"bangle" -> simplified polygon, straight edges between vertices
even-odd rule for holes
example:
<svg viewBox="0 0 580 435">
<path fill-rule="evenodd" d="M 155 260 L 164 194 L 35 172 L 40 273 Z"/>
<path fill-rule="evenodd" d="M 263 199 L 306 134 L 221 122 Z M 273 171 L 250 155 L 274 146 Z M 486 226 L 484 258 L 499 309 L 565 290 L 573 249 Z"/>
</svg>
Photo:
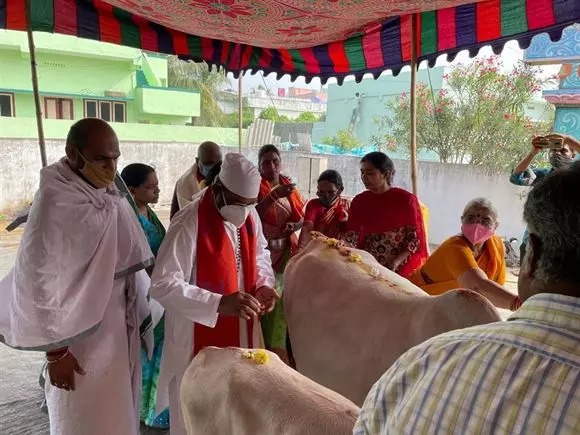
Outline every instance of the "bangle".
<svg viewBox="0 0 580 435">
<path fill-rule="evenodd" d="M 48 364 L 52 364 L 58 362 L 62 360 L 67 356 L 68 356 L 69 352 L 68 347 L 67 350 L 61 355 L 57 358 L 53 360 L 48 359 L 48 354 L 47 357 L 47 362 Z"/>
</svg>

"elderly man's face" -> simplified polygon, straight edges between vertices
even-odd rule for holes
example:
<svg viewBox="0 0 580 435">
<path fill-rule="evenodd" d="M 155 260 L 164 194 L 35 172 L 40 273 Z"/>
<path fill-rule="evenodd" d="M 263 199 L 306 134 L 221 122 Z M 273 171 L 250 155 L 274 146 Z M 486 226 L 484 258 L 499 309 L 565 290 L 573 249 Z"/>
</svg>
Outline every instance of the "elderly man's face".
<svg viewBox="0 0 580 435">
<path fill-rule="evenodd" d="M 219 209 L 227 205 L 235 205 L 245 207 L 255 206 L 257 202 L 257 198 L 245 198 L 235 194 L 231 192 L 218 180 L 214 185 L 213 192 L 214 190 L 214 196 L 216 207 Z"/>
<path fill-rule="evenodd" d="M 119 144 L 117 136 L 112 128 L 105 124 L 101 124 L 92 129 L 87 139 L 87 143 L 82 152 L 85 159 L 103 168 L 116 171 L 117 169 L 117 162 L 120 155 Z"/>
<path fill-rule="evenodd" d="M 196 163 L 209 167 L 214 165 L 222 161 L 222 156 L 220 148 L 217 144 L 211 144 L 201 148 L 198 158 L 196 158 Z"/>
</svg>

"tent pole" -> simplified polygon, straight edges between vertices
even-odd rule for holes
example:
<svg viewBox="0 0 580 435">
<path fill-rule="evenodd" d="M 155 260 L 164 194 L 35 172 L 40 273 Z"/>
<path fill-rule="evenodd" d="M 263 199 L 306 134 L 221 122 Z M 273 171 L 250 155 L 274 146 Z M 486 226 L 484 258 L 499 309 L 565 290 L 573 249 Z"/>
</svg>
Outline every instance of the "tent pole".
<svg viewBox="0 0 580 435">
<path fill-rule="evenodd" d="M 43 127 L 42 114 L 38 85 L 37 69 L 35 49 L 32 27 L 31 10 L 31 0 L 25 0 L 25 7 L 27 26 L 27 33 L 30 57 L 31 73 L 34 99 L 36 111 L 36 117 L 42 168 L 47 166 L 46 146 Z"/>
<path fill-rule="evenodd" d="M 412 16 L 412 28 L 411 43 L 412 47 L 411 70 L 410 99 L 410 119 L 410 148 L 411 172 L 412 192 L 416 195 L 418 194 L 417 183 L 417 113 L 416 88 L 417 62 L 417 43 L 416 39 L 417 35 L 417 21 L 418 17 L 415 12 Z"/>
<path fill-rule="evenodd" d="M 242 121 L 243 119 L 242 115 L 243 103 L 242 105 L 243 88 L 242 83 L 243 71 L 241 71 L 239 76 L 238 85 L 238 111 L 239 115 L 238 132 L 238 143 L 239 153 L 242 154 L 242 129 L 243 125 Z"/>
</svg>

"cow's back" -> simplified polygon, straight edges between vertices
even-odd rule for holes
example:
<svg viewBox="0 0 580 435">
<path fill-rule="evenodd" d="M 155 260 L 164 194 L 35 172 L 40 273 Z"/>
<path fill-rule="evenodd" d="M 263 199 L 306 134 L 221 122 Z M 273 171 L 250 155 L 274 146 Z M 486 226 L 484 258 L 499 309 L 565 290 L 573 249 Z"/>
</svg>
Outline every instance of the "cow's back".
<svg viewBox="0 0 580 435">
<path fill-rule="evenodd" d="M 372 385 L 400 355 L 413 346 L 435 335 L 452 330 L 499 320 L 497 312 L 486 299 L 473 292 L 466 290 L 451 292 L 439 297 L 431 297 L 405 279 L 380 266 L 370 254 L 359 250 L 346 251 L 333 246 L 334 242 L 318 236 L 288 265 L 285 274 L 284 301 L 286 318 L 297 368 L 302 374 L 348 398 L 360 406 Z"/>
<path fill-rule="evenodd" d="M 319 385 L 288 367 L 274 354 L 268 351 L 269 360 L 264 365 L 243 357 L 244 350 L 235 348 L 222 349 L 206 348 L 195 357 L 184 376 L 181 387 L 182 407 L 188 435 L 245 435 L 268 434 L 293 435 L 351 435 L 359 410 L 353 403 L 336 393 Z"/>
</svg>

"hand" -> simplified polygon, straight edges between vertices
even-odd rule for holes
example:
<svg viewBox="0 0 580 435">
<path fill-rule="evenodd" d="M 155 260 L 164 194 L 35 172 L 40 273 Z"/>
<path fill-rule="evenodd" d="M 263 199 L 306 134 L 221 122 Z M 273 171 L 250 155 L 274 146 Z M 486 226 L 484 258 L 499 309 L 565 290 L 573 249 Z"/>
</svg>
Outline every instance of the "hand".
<svg viewBox="0 0 580 435">
<path fill-rule="evenodd" d="M 538 145 L 540 141 L 541 140 L 545 137 L 542 136 L 537 136 L 532 139 L 532 147 L 531 154 L 536 155 L 543 151 L 543 149 L 542 147 Z"/>
<path fill-rule="evenodd" d="M 240 317 L 246 320 L 250 320 L 252 318 L 256 318 L 260 313 L 262 309 L 258 300 L 249 294 L 241 292 L 237 292 L 226 296 L 222 296 L 218 309 L 218 313 L 228 316 Z"/>
<path fill-rule="evenodd" d="M 87 373 L 82 369 L 74 355 L 67 350 L 64 358 L 60 355 L 56 356 L 51 356 L 51 354 L 47 352 L 48 368 L 48 373 L 51 384 L 56 387 L 68 391 L 75 391 L 75 373 L 83 376 Z"/>
<path fill-rule="evenodd" d="M 293 184 L 288 184 L 284 185 L 280 185 L 273 189 L 272 193 L 273 193 L 275 198 L 285 198 L 289 197 L 292 193 L 294 189 L 295 185 Z"/>
<path fill-rule="evenodd" d="M 564 144 L 564 145 L 568 145 L 571 150 L 577 153 L 580 153 L 580 142 L 574 138 L 568 135 L 557 133 L 553 133 L 551 134 L 546 136 L 546 138 L 553 139 L 562 139 Z"/>
<path fill-rule="evenodd" d="M 266 314 L 271 312 L 274 308 L 276 303 L 280 298 L 277 292 L 273 288 L 265 286 L 261 286 L 263 287 L 258 288 L 256 292 L 256 299 L 259 301 L 263 308 L 262 309 L 261 314 Z"/>
</svg>

